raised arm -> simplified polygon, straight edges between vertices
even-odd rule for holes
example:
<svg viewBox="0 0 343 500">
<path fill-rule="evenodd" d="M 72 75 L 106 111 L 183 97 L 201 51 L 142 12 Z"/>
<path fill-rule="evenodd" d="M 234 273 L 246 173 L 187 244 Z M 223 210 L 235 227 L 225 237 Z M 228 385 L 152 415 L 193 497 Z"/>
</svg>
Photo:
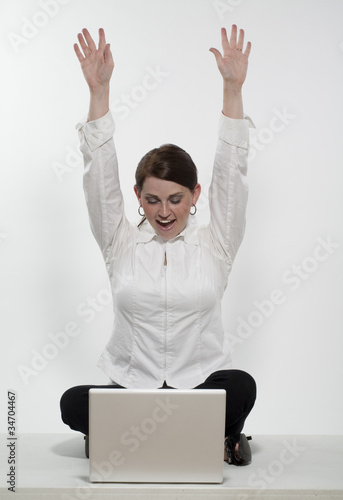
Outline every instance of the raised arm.
<svg viewBox="0 0 343 500">
<path fill-rule="evenodd" d="M 80 61 L 82 70 L 90 91 L 90 104 L 88 117 L 88 121 L 95 120 L 105 115 L 109 110 L 109 99 L 110 81 L 114 66 L 113 58 L 110 48 L 110 44 L 106 43 L 104 30 L 100 27 L 99 32 L 99 43 L 97 48 L 95 43 L 87 29 L 83 29 L 78 35 L 78 39 L 80 46 L 74 43 L 74 49 L 79 61 Z"/>
<path fill-rule="evenodd" d="M 231 31 L 230 40 L 228 40 L 226 29 L 222 27 L 221 32 L 223 55 L 215 48 L 209 49 L 215 56 L 218 68 L 223 78 L 223 114 L 231 118 L 242 119 L 243 116 L 242 87 L 247 74 L 248 64 L 248 59 L 251 49 L 251 43 L 248 42 L 244 51 L 244 30 L 240 29 L 237 41 L 237 26 L 233 25 Z"/>
<path fill-rule="evenodd" d="M 118 250 L 118 246 L 125 245 L 129 224 L 125 217 L 123 197 L 121 193 L 117 159 L 113 137 L 114 129 L 114 123 L 109 108 L 109 94 L 110 80 L 114 66 L 109 44 L 106 44 L 104 29 L 99 29 L 99 44 L 97 48 L 87 29 L 83 29 L 78 36 L 79 44 L 74 45 L 75 52 L 81 64 L 82 70 L 90 91 L 90 105 L 87 123 L 78 125 L 80 140 L 80 146 L 84 159 L 84 170 L 83 183 L 92 232 L 97 240 L 107 264 L 109 263 L 110 256 Z"/>
<path fill-rule="evenodd" d="M 243 237 L 245 226 L 245 214 L 248 195 L 248 188 L 246 179 L 249 138 L 248 130 L 249 126 L 248 120 L 243 119 L 242 87 L 246 77 L 248 64 L 248 57 L 252 46 L 249 41 L 243 53 L 244 31 L 240 29 L 237 41 L 237 27 L 233 24 L 229 42 L 225 28 L 221 29 L 223 56 L 217 49 L 211 48 L 216 58 L 218 68 L 223 78 L 223 108 L 220 120 L 219 139 L 214 162 L 213 175 L 209 193 L 211 215 L 209 228 L 212 236 L 212 241 L 224 258 L 229 272 Z"/>
</svg>

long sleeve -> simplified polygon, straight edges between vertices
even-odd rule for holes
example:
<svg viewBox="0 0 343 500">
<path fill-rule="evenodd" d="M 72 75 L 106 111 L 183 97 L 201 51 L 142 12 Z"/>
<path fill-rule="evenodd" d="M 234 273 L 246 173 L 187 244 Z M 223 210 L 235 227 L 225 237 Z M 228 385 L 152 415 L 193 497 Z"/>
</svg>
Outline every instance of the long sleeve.
<svg viewBox="0 0 343 500">
<path fill-rule="evenodd" d="M 243 238 L 245 227 L 245 215 L 248 196 L 247 171 L 247 162 L 249 142 L 249 119 L 236 120 L 228 118 L 222 114 L 220 119 L 219 130 L 219 139 L 214 162 L 213 175 L 209 192 L 210 212 L 210 223 L 209 228 L 212 236 L 212 240 L 220 254 L 224 257 L 228 272 L 230 268 Z"/>
<path fill-rule="evenodd" d="M 97 120 L 77 125 L 80 139 L 80 148 L 84 158 L 84 173 L 83 184 L 91 228 L 106 261 L 108 261 L 109 253 L 115 236 L 120 226 L 128 224 L 124 212 L 124 204 L 120 186 L 116 153 L 113 139 L 114 125 L 111 113 L 109 112 L 104 116 Z"/>
</svg>

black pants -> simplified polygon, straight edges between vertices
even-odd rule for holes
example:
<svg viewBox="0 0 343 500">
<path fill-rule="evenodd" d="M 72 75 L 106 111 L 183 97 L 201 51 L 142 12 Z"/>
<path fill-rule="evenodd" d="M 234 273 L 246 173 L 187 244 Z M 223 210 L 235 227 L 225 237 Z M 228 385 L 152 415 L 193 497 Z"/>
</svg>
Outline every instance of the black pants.
<svg viewBox="0 0 343 500">
<path fill-rule="evenodd" d="M 226 401 L 226 419 L 225 436 L 231 435 L 238 438 L 243 428 L 245 420 L 253 407 L 256 399 L 256 385 L 254 379 L 246 372 L 239 370 L 222 370 L 213 373 L 201 384 L 194 389 L 225 389 L 227 394 Z M 88 393 L 89 389 L 94 388 L 104 388 L 123 389 L 123 387 L 118 385 L 103 385 L 97 386 L 83 385 L 70 388 L 64 393 L 60 401 L 61 413 L 63 422 L 68 425 L 71 429 L 76 430 L 88 435 L 89 424 Z M 164 384 L 163 388 L 172 388 Z"/>
</svg>

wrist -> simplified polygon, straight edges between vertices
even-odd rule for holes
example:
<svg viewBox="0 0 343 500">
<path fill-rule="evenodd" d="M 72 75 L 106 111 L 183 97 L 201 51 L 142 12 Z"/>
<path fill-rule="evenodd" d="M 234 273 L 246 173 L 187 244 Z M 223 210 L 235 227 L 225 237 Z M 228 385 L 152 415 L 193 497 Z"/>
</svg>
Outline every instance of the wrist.
<svg viewBox="0 0 343 500">
<path fill-rule="evenodd" d="M 235 84 L 231 82 L 223 80 L 223 89 L 225 93 L 230 94 L 233 96 L 238 96 L 239 98 L 242 94 L 242 89 L 243 85 L 241 84 Z"/>
<path fill-rule="evenodd" d="M 238 119 L 243 119 L 243 110 L 242 89 L 242 85 L 236 85 L 228 84 L 224 82 L 223 101 L 223 114 L 231 118 Z"/>
<path fill-rule="evenodd" d="M 108 84 L 102 85 L 101 86 L 89 87 L 90 95 L 93 99 L 99 99 L 97 100 L 103 99 L 103 98 L 108 96 L 110 91 L 110 87 L 109 82 Z"/>
<path fill-rule="evenodd" d="M 92 121 L 102 117 L 109 111 L 109 84 L 100 88 L 92 89 L 90 87 L 90 104 L 89 108 L 88 121 Z"/>
</svg>

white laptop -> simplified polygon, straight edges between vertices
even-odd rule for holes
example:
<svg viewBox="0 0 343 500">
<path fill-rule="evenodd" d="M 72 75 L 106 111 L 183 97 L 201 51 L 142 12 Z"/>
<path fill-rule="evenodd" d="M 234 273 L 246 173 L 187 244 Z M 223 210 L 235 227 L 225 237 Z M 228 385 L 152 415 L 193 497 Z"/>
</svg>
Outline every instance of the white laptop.
<svg viewBox="0 0 343 500">
<path fill-rule="evenodd" d="M 223 478 L 226 391 L 222 390 L 138 389 L 109 389 L 90 389 L 89 394 L 90 421 L 89 435 L 90 481 L 95 482 L 216 483 L 222 482 Z"/>
</svg>

